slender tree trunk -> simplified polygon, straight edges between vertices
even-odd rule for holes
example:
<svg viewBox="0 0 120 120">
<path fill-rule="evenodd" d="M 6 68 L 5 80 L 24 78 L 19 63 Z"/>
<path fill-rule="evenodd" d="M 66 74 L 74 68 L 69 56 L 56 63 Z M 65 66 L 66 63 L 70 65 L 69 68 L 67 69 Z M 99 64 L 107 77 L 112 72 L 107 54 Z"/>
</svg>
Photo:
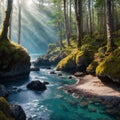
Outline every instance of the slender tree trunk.
<svg viewBox="0 0 120 120">
<path fill-rule="evenodd" d="M 70 28 L 70 32 L 69 36 L 71 36 L 72 32 L 72 8 L 71 10 L 72 6 L 72 1 L 70 0 L 70 26 L 69 24 Z"/>
<path fill-rule="evenodd" d="M 10 23 L 9 28 L 9 37 L 11 40 L 12 28 L 12 15 L 13 11 L 11 11 Z"/>
<path fill-rule="evenodd" d="M 82 0 L 74 0 L 75 2 L 75 8 L 76 20 L 77 34 L 77 48 L 80 48 L 81 46 L 81 37 L 82 31 L 81 33 L 81 28 L 82 24 L 81 26 L 82 20 Z"/>
<path fill-rule="evenodd" d="M 63 47 L 62 38 L 62 25 L 61 16 L 62 18 L 61 14 L 62 10 L 61 11 L 61 6 L 58 2 L 58 10 L 60 14 L 58 14 L 58 25 L 59 37 L 59 41 L 60 49 L 61 51 Z"/>
<path fill-rule="evenodd" d="M 5 18 L 4 18 L 2 31 L 0 36 L 0 40 L 6 40 L 7 38 L 8 30 L 10 19 L 12 8 L 12 6 L 13 0 L 8 0 L 7 3 L 7 9 L 5 14 Z"/>
<path fill-rule="evenodd" d="M 69 35 L 68 29 L 69 31 L 68 26 L 68 20 L 67 13 L 66 0 L 63 0 L 64 4 L 64 18 L 65 30 L 66 37 L 68 46 L 70 46 Z"/>
<path fill-rule="evenodd" d="M 113 50 L 114 48 L 114 44 L 112 34 L 112 20 L 111 7 L 111 0 L 106 0 L 106 16 L 107 18 L 106 22 L 107 34 L 107 51 Z"/>
<path fill-rule="evenodd" d="M 86 24 L 87 34 L 89 34 L 89 26 L 88 15 L 86 15 Z"/>
<path fill-rule="evenodd" d="M 94 4 L 92 0 L 92 31 L 94 34 L 94 28 L 95 26 L 94 15 L 95 17 L 94 12 Z"/>
<path fill-rule="evenodd" d="M 118 30 L 119 28 L 118 24 L 119 22 L 118 23 L 119 19 L 118 16 L 118 12 L 116 4 L 115 5 L 115 30 Z"/>
<path fill-rule="evenodd" d="M 90 30 L 90 36 L 92 36 L 92 23 L 91 10 L 91 0 L 88 0 L 88 6 L 89 14 L 89 18 L 90 22 L 89 20 L 90 24 L 89 22 Z"/>
<path fill-rule="evenodd" d="M 115 12 L 115 3 L 114 2 L 116 1 L 112 0 L 111 3 L 111 8 L 112 20 L 112 31 L 114 32 L 115 29 L 113 28 L 115 28 L 114 24 Z"/>
<path fill-rule="evenodd" d="M 18 0 L 19 13 L 18 14 L 18 44 L 20 44 L 21 40 L 21 4 L 20 0 Z"/>
</svg>

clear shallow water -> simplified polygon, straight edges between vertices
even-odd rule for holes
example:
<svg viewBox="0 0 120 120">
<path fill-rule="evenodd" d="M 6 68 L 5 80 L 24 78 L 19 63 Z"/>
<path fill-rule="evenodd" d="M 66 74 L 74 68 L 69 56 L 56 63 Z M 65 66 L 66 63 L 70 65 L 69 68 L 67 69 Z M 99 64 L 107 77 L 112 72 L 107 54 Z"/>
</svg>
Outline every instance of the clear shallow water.
<svg viewBox="0 0 120 120">
<path fill-rule="evenodd" d="M 7 86 L 9 89 L 18 87 L 18 92 L 14 92 L 8 97 L 9 102 L 19 104 L 22 106 L 26 113 L 29 120 L 114 120 L 114 118 L 110 118 L 112 117 L 104 113 L 104 107 L 100 105 L 90 104 L 88 105 L 90 106 L 83 108 L 84 107 L 80 107 L 80 102 L 81 100 L 77 98 L 75 98 L 69 94 L 67 94 L 63 91 L 57 88 L 66 84 L 71 84 L 75 83 L 75 79 L 71 80 L 68 79 L 68 75 L 64 74 L 63 77 L 59 77 L 56 75 L 52 75 L 50 74 L 50 70 L 44 69 L 46 68 L 41 68 L 39 72 L 31 72 L 29 78 L 18 82 L 15 82 L 7 84 Z M 47 90 L 43 92 L 37 92 L 29 90 L 26 88 L 26 84 L 33 80 L 37 80 L 46 81 L 50 83 L 47 87 Z M 88 108 L 90 108 L 91 107 L 96 109 L 96 112 L 90 112 Z"/>
</svg>

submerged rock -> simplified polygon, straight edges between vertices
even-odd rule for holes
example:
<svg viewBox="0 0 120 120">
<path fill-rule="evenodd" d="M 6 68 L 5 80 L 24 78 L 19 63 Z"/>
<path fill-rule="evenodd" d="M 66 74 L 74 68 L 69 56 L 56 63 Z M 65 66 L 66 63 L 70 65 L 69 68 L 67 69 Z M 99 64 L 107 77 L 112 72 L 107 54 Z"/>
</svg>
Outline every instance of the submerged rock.
<svg viewBox="0 0 120 120">
<path fill-rule="evenodd" d="M 10 104 L 10 109 L 12 113 L 12 115 L 15 119 L 16 120 L 26 120 L 26 115 L 24 111 L 21 106 L 17 105 L 13 105 L 15 104 L 11 105 Z"/>
<path fill-rule="evenodd" d="M 50 74 L 56 74 L 55 71 L 50 71 Z"/>
<path fill-rule="evenodd" d="M 48 82 L 43 82 L 43 84 L 48 85 L 50 83 Z"/>
<path fill-rule="evenodd" d="M 87 107 L 89 103 L 85 101 L 84 101 L 80 103 L 80 106 L 83 107 Z"/>
<path fill-rule="evenodd" d="M 62 73 L 59 73 L 56 75 L 61 76 L 62 76 Z"/>
<path fill-rule="evenodd" d="M 51 67 L 49 66 L 45 69 L 51 69 Z"/>
<path fill-rule="evenodd" d="M 72 76 L 68 76 L 68 79 L 72 79 L 73 77 Z"/>
<path fill-rule="evenodd" d="M 1 40 L 0 43 L 1 44 L 0 51 L 0 59 L 1 57 L 0 64 L 0 82 L 3 82 L 17 79 L 25 77 L 29 75 L 30 69 L 30 57 L 27 52 L 26 49 L 25 49 L 19 45 L 14 43 L 9 40 Z"/>
<path fill-rule="evenodd" d="M 29 71 L 40 71 L 39 67 L 33 67 L 29 69 L 31 70 Z"/>
<path fill-rule="evenodd" d="M 98 110 L 94 107 L 90 107 L 87 109 L 91 112 L 96 112 Z"/>
<path fill-rule="evenodd" d="M 8 96 L 8 92 L 4 85 L 1 85 L 0 83 L 0 97 L 7 97 Z"/>
<path fill-rule="evenodd" d="M 33 81 L 28 84 L 27 87 L 28 88 L 32 90 L 41 91 L 43 91 L 47 89 L 44 83 L 41 82 L 37 80 L 38 81 Z"/>
</svg>

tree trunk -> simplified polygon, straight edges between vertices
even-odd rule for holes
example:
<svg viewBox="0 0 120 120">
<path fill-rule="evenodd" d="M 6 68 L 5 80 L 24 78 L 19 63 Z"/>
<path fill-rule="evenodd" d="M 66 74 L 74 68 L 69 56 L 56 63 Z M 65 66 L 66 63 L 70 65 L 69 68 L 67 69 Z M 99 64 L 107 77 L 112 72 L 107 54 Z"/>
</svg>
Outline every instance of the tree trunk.
<svg viewBox="0 0 120 120">
<path fill-rule="evenodd" d="M 111 7 L 111 0 L 106 0 L 106 16 L 107 18 L 106 22 L 107 34 L 107 51 L 110 51 L 114 49 L 114 44 L 112 36 L 112 20 Z"/>
<path fill-rule="evenodd" d="M 90 24 L 89 22 L 90 30 L 89 33 L 90 31 L 90 36 L 92 36 L 92 23 L 91 10 L 91 0 L 88 0 L 88 4 L 89 16 L 89 20 Z"/>
<path fill-rule="evenodd" d="M 105 26 L 106 26 L 106 9 L 105 0 L 103 4 L 104 17 L 104 22 L 103 20 L 104 24 L 103 22 L 104 26 Z M 105 27 L 104 27 L 104 30 L 103 37 L 106 38 L 106 30 L 107 32 L 106 27 Z"/>
<path fill-rule="evenodd" d="M 68 20 L 67 13 L 66 0 L 63 0 L 64 4 L 64 18 L 65 30 L 66 37 L 68 46 L 70 46 L 69 35 L 68 29 L 69 31 L 68 26 Z"/>
<path fill-rule="evenodd" d="M 61 14 L 62 10 L 61 11 L 61 6 L 58 2 L 58 12 L 59 10 L 58 19 L 58 25 L 59 37 L 59 43 L 60 49 L 61 51 L 63 47 L 62 38 L 62 23 L 61 16 L 62 18 Z"/>
<path fill-rule="evenodd" d="M 11 12 L 10 22 L 9 29 L 9 37 L 11 40 L 12 28 L 12 13 L 14 12 Z"/>
<path fill-rule="evenodd" d="M 18 0 L 19 11 L 18 16 L 18 44 L 20 44 L 21 38 L 21 5 L 20 0 Z"/>
<path fill-rule="evenodd" d="M 82 32 L 81 28 L 82 24 L 81 26 L 82 20 L 82 0 L 74 0 L 75 2 L 75 8 L 76 20 L 77 34 L 77 48 L 80 48 L 81 46 L 81 33 L 82 35 L 81 31 Z"/>
<path fill-rule="evenodd" d="M 8 30 L 10 19 L 11 14 L 12 10 L 12 8 L 13 0 L 8 0 L 7 3 L 7 9 L 5 14 L 5 18 L 4 18 L 2 31 L 0 36 L 0 40 L 6 40 L 7 38 Z"/>
<path fill-rule="evenodd" d="M 69 36 L 71 36 L 72 32 L 72 1 L 70 0 L 70 25 L 69 23 L 70 27 L 70 32 Z"/>
</svg>

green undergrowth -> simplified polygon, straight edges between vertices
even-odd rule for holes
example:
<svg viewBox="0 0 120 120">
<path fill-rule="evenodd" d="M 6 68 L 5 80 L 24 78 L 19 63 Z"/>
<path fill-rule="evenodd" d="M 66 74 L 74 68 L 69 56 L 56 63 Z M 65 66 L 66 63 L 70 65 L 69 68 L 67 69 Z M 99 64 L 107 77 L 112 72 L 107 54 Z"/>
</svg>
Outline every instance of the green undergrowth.
<svg viewBox="0 0 120 120">
<path fill-rule="evenodd" d="M 116 46 L 115 50 L 109 51 L 108 53 L 107 48 L 107 41 L 105 37 L 103 40 L 103 36 L 105 35 L 101 35 L 97 33 L 93 34 L 92 39 L 89 35 L 85 35 L 83 39 L 82 40 L 82 46 L 78 49 L 76 49 L 76 40 L 72 39 L 70 39 L 71 46 L 67 46 L 67 43 L 65 39 L 63 42 L 63 44 L 64 46 L 62 50 L 63 53 L 66 54 L 66 57 L 61 60 L 58 64 L 57 66 L 57 70 L 62 70 L 64 71 L 66 69 L 76 69 L 76 66 L 78 66 L 86 63 L 82 61 L 90 60 L 90 62 L 88 66 L 87 67 L 87 71 L 93 72 L 97 75 L 99 76 L 102 75 L 107 75 L 111 78 L 116 79 L 120 79 L 120 64 L 119 66 L 120 58 L 120 30 L 117 30 L 119 31 L 113 33 L 114 41 Z M 60 51 L 59 46 L 55 47 L 54 47 L 53 51 L 57 53 Z"/>
</svg>

